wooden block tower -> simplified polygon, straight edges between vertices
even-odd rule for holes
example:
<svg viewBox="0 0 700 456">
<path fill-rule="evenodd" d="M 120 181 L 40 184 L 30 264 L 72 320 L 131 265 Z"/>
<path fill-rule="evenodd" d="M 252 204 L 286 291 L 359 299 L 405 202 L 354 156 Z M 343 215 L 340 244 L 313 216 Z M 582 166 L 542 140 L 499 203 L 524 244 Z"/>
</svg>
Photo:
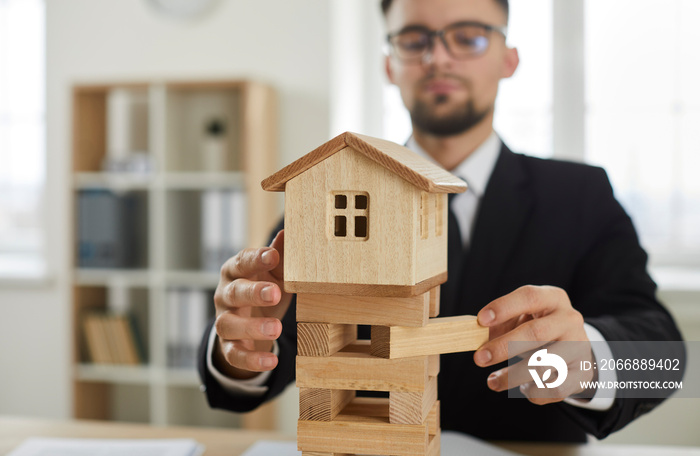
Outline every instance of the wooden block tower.
<svg viewBox="0 0 700 456">
<path fill-rule="evenodd" d="M 341 134 L 263 181 L 264 190 L 285 192 L 285 246 L 284 267 L 285 291 L 297 293 L 298 354 L 296 364 L 297 385 L 300 389 L 300 416 L 298 424 L 298 446 L 304 456 L 335 456 L 355 454 L 388 455 L 438 455 L 440 451 L 440 416 L 437 386 L 440 353 L 474 350 L 488 339 L 488 329 L 478 325 L 474 316 L 439 318 L 439 286 L 447 279 L 447 194 L 466 191 L 466 183 L 433 163 L 392 142 L 352 133 Z M 389 399 L 356 397 L 357 391 L 389 391 Z M 371 341 L 357 339 L 357 325 L 371 325 Z"/>
</svg>

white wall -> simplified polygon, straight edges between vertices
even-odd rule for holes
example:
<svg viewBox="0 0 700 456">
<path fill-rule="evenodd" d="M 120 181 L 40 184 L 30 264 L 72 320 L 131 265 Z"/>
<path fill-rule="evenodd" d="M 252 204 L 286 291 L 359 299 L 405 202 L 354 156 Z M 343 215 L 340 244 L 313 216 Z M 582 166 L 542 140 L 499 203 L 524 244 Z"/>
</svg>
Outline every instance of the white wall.
<svg viewBox="0 0 700 456">
<path fill-rule="evenodd" d="M 266 82 L 278 89 L 281 165 L 311 150 L 328 139 L 329 119 L 328 0 L 220 0 L 212 13 L 192 21 L 175 20 L 158 14 L 145 0 L 47 0 L 47 151 L 48 159 L 46 212 L 51 282 L 41 286 L 0 288 L 0 373 L 3 377 L 0 392 L 0 414 L 69 417 L 71 412 L 70 356 L 68 267 L 72 246 L 68 245 L 69 184 L 68 179 L 71 136 L 70 88 L 74 83 L 153 79 L 250 78 Z"/>
</svg>

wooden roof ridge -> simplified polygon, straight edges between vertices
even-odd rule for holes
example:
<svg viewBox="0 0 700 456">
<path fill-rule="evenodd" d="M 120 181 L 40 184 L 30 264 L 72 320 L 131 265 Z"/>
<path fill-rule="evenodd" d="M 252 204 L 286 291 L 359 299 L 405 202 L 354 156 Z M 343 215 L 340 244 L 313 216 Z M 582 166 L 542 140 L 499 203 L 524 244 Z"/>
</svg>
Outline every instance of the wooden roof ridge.
<svg viewBox="0 0 700 456">
<path fill-rule="evenodd" d="M 460 193 L 465 191 L 467 187 L 464 181 L 423 157 L 405 147 L 389 141 L 351 132 L 344 132 L 283 168 L 262 181 L 262 189 L 269 191 L 284 191 L 286 182 L 302 173 L 346 147 L 350 147 L 417 187 L 424 191 L 434 193 Z"/>
</svg>

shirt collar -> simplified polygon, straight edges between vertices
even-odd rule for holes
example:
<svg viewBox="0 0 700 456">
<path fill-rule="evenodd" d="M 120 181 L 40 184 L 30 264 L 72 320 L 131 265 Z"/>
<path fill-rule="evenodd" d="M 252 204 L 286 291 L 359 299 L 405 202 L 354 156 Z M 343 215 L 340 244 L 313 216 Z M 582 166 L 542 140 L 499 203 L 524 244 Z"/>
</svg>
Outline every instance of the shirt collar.
<svg viewBox="0 0 700 456">
<path fill-rule="evenodd" d="M 469 190 L 473 191 L 477 197 L 481 197 L 484 193 L 488 182 L 496 163 L 501 147 L 501 141 L 495 131 L 492 131 L 491 135 L 471 154 L 456 167 L 451 173 L 465 180 L 469 186 Z M 415 140 L 412 135 L 407 142 L 407 147 L 432 162 L 437 164 L 433 158 L 425 152 Z"/>
</svg>

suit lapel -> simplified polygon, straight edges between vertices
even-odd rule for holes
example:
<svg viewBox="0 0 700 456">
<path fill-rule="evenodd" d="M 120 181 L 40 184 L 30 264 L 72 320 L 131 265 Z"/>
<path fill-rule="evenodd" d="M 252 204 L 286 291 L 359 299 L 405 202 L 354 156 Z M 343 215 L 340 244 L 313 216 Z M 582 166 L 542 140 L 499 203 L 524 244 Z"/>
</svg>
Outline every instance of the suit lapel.
<svg viewBox="0 0 700 456">
<path fill-rule="evenodd" d="M 533 200 L 528 184 L 528 175 L 518 155 L 512 153 L 507 147 L 503 145 L 485 192 L 480 202 L 471 238 L 470 247 L 458 277 L 462 278 L 460 294 L 462 300 L 467 297 L 472 312 L 476 312 L 495 297 L 495 289 L 500 275 L 506 266 L 519 239 L 524 225 L 532 209 Z M 459 312 L 459 306 L 454 310 Z"/>
</svg>

